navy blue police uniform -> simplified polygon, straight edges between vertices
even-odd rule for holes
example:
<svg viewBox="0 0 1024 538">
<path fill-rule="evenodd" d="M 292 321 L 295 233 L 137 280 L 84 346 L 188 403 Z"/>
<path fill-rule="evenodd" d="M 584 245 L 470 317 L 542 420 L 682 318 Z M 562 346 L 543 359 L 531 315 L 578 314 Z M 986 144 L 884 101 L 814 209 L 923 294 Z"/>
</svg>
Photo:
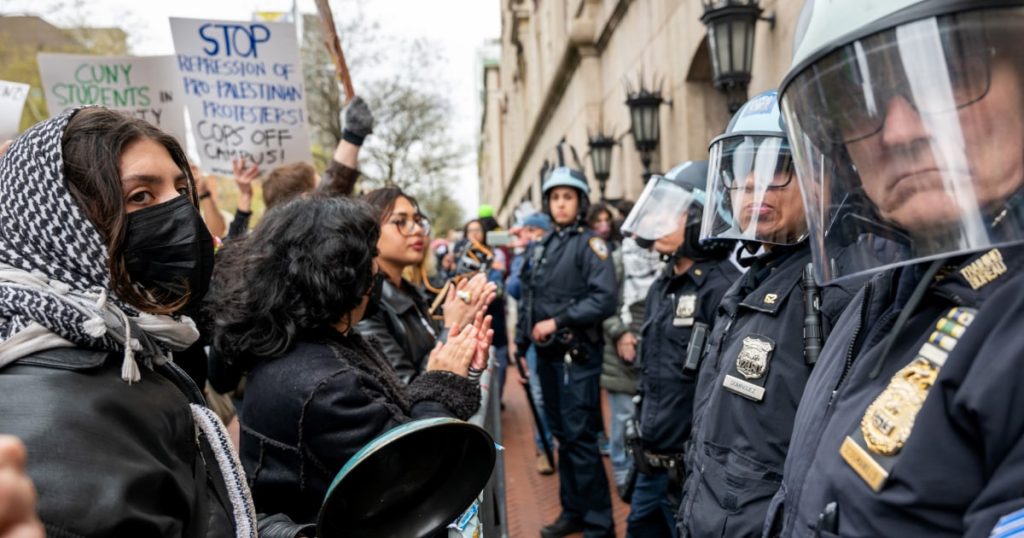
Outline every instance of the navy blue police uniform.
<svg viewBox="0 0 1024 538">
<path fill-rule="evenodd" d="M 543 393 L 544 409 L 553 433 L 558 442 L 559 492 L 564 517 L 584 526 L 586 536 L 614 536 L 609 485 L 597 443 L 597 436 L 602 427 L 601 423 L 599 378 L 602 367 L 600 322 L 613 314 L 617 304 L 617 284 L 610 252 L 604 241 L 584 227 L 570 226 L 554 231 L 532 249 L 530 262 L 523 275 L 525 307 L 517 328 L 517 346 L 521 351 L 527 349 L 533 324 L 553 318 L 559 330 L 547 340 L 537 343 L 538 361 L 537 372 Z"/>
<path fill-rule="evenodd" d="M 953 258 L 940 271 L 915 309 L 908 297 L 922 279 L 922 265 L 889 270 L 875 275 L 852 302 L 823 349 L 819 366 L 809 381 L 796 421 L 784 481 L 765 523 L 766 535 L 799 536 L 872 536 L 987 537 L 1002 516 L 1024 507 L 1024 342 L 1019 325 L 1024 313 L 1024 247 L 1018 246 Z M 909 301 L 911 312 L 901 330 L 894 330 L 894 324 Z"/>
<path fill-rule="evenodd" d="M 629 535 L 636 538 L 673 536 L 675 532 L 675 511 L 681 495 L 682 457 L 690 434 L 698 364 L 687 366 L 688 348 L 694 331 L 709 331 L 714 322 L 718 306 L 727 290 L 741 273 L 729 260 L 696 262 L 685 272 L 677 275 L 671 262 L 650 287 L 646 301 L 646 318 L 641 330 L 640 365 L 640 403 L 638 407 L 641 471 L 637 479 L 628 521 Z"/>
<path fill-rule="evenodd" d="M 687 454 L 687 476 L 679 518 L 682 536 L 735 538 L 760 535 L 770 500 L 779 487 L 795 414 L 813 365 L 805 359 L 803 336 L 805 321 L 804 295 L 801 282 L 804 269 L 812 258 L 808 241 L 788 246 L 776 246 L 769 254 L 760 256 L 723 298 L 700 372 L 691 447 Z M 820 291 L 821 321 L 826 330 L 836 321 L 858 288 L 858 282 L 849 281 L 845 284 L 824 286 Z"/>
</svg>

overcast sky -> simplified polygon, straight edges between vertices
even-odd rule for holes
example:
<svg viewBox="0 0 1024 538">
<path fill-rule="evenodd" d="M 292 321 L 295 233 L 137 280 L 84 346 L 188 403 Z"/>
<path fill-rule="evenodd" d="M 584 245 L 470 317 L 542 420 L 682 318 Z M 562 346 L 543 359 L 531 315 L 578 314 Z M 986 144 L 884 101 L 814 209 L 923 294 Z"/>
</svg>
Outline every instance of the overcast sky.
<svg viewBox="0 0 1024 538">
<path fill-rule="evenodd" d="M 500 36 L 500 0 L 364 0 L 359 3 L 368 19 L 378 22 L 381 36 L 394 36 L 406 39 L 424 37 L 435 41 L 447 55 L 452 102 L 455 112 L 453 130 L 458 141 L 470 149 L 459 175 L 459 183 L 452 191 L 469 215 L 474 214 L 478 199 L 478 184 L 474 149 L 479 127 L 478 66 L 477 53 L 486 40 Z M 0 0 L 0 12 L 5 14 L 24 13 L 37 14 L 59 24 L 69 20 L 83 19 L 90 24 L 98 26 L 120 26 L 126 30 L 134 53 L 139 55 L 172 54 L 173 50 L 168 17 L 178 17 L 248 20 L 254 11 L 288 11 L 292 9 L 292 0 L 174 0 L 151 2 L 120 0 L 90 0 L 86 2 L 67 0 L 57 16 L 52 16 L 58 1 Z M 299 0 L 299 11 L 316 13 L 314 0 Z M 342 3 L 332 1 L 335 19 L 339 21 L 345 16 L 338 8 Z M 81 14 L 76 17 L 71 12 L 76 3 L 82 5 Z M 358 86 L 358 73 L 352 74 Z"/>
</svg>

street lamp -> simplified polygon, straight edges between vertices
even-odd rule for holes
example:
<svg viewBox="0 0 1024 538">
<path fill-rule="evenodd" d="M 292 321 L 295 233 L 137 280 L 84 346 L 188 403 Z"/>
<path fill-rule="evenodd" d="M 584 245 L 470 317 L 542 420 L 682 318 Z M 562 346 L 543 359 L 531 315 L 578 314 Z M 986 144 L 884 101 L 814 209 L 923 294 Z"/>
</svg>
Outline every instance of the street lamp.
<svg viewBox="0 0 1024 538">
<path fill-rule="evenodd" d="M 657 148 L 660 137 L 660 106 L 665 102 L 660 90 L 650 90 L 645 88 L 641 79 L 640 88 L 634 92 L 628 85 L 626 103 L 630 110 L 631 122 L 631 132 L 637 149 L 640 153 L 644 169 L 644 178 L 645 182 L 651 175 L 650 165 L 652 158 L 651 154 Z"/>
<path fill-rule="evenodd" d="M 599 131 L 596 135 L 588 136 L 588 144 L 590 151 L 591 162 L 594 174 L 598 182 L 599 186 L 601 200 L 605 199 L 606 182 L 610 176 L 610 168 L 612 149 L 616 142 L 614 138 Z"/>
<path fill-rule="evenodd" d="M 700 20 L 708 29 L 708 42 L 712 63 L 713 83 L 716 88 L 726 93 L 728 106 L 731 113 L 736 112 L 748 98 L 746 92 L 751 76 L 756 21 L 765 20 L 774 26 L 774 16 L 761 18 L 762 10 L 757 0 L 703 0 L 704 12 Z"/>
</svg>

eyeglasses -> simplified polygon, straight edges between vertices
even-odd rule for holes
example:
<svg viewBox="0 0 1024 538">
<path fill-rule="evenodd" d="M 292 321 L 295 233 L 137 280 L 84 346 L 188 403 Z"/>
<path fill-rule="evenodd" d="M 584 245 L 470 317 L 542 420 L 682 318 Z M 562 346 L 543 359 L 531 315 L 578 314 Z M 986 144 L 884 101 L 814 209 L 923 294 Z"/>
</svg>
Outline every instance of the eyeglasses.
<svg viewBox="0 0 1024 538">
<path fill-rule="evenodd" d="M 902 98 L 919 114 L 931 115 L 951 112 L 974 104 L 988 93 L 991 83 L 992 61 L 997 51 L 972 31 L 952 28 L 940 22 L 938 26 L 923 26 L 885 32 L 848 45 L 822 60 L 818 67 L 808 72 L 809 76 L 818 80 L 802 87 L 798 98 L 806 103 L 819 102 L 827 112 L 812 129 L 824 141 L 854 142 L 874 135 L 882 130 L 891 103 L 897 98 Z"/>
<path fill-rule="evenodd" d="M 779 189 L 787 187 L 792 181 L 795 174 L 792 156 L 787 152 L 779 152 L 770 181 L 765 188 L 770 189 Z M 738 178 L 734 176 L 728 162 L 724 162 L 721 174 L 721 182 L 727 190 L 739 190 L 746 189 L 748 182 L 755 182 L 754 188 L 757 188 L 758 180 L 756 176 L 762 172 L 754 167 L 745 174 L 743 174 Z"/>
<path fill-rule="evenodd" d="M 417 235 L 416 229 L 417 225 L 421 228 L 420 235 L 429 236 L 431 227 L 429 218 L 421 214 L 415 214 L 410 218 L 404 215 L 398 215 L 394 216 L 389 220 L 389 224 L 395 225 L 400 234 L 407 237 Z"/>
</svg>

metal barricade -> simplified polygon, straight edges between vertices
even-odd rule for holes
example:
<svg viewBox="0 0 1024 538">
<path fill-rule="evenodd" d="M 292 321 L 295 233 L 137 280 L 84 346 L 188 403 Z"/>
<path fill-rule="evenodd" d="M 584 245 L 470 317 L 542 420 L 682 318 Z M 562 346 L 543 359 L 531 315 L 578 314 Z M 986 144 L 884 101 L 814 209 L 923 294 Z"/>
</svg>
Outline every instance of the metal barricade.
<svg viewBox="0 0 1024 538">
<path fill-rule="evenodd" d="M 492 475 L 483 492 L 478 513 L 482 528 L 482 536 L 486 538 L 508 538 L 508 532 L 504 458 L 503 449 L 498 454 Z M 480 378 L 482 397 L 481 408 L 468 421 L 485 429 L 494 439 L 495 443 L 502 446 L 500 395 L 499 391 L 491 390 L 491 383 L 496 377 L 498 364 L 492 347 L 489 366 Z M 449 536 L 460 536 L 457 533 Z"/>
</svg>

